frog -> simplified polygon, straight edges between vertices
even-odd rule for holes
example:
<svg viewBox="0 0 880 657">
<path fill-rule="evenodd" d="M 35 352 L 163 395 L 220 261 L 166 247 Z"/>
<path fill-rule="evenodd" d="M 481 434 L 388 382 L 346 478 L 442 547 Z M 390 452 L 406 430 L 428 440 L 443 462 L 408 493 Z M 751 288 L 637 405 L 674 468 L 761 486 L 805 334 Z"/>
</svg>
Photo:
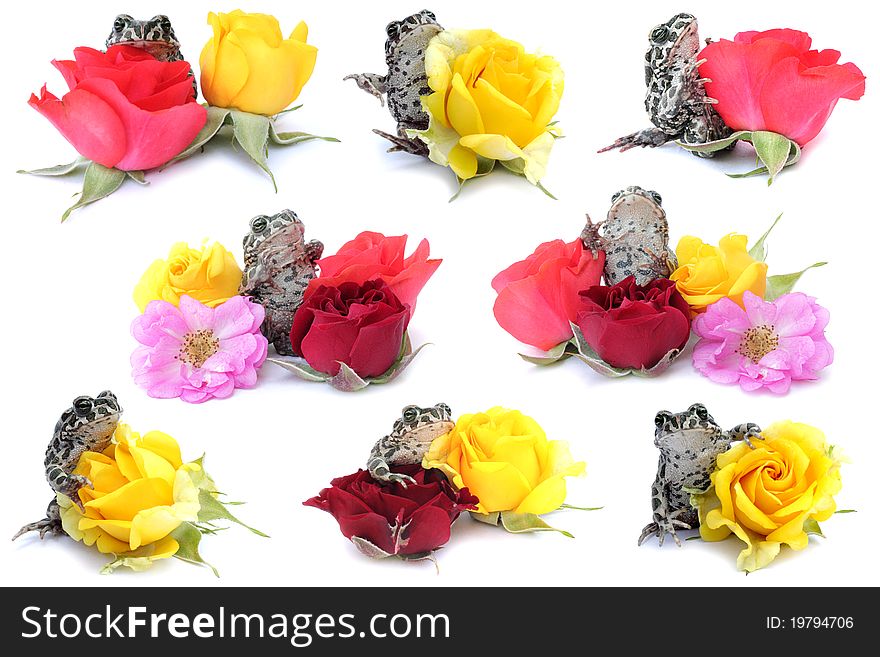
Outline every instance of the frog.
<svg viewBox="0 0 880 657">
<path fill-rule="evenodd" d="M 649 36 L 650 46 L 645 56 L 645 80 L 647 88 L 645 107 L 654 126 L 622 137 L 598 152 L 604 152 L 619 148 L 621 152 L 636 147 L 657 147 L 671 140 L 678 140 L 687 144 L 699 144 L 724 138 L 733 133 L 714 108 L 718 101 L 707 95 L 704 84 L 712 80 L 700 76 L 698 67 L 706 61 L 696 59 L 701 47 L 697 20 L 692 14 L 680 13 L 654 27 Z M 699 157 L 712 157 L 715 153 L 691 151 Z"/>
<path fill-rule="evenodd" d="M 650 536 L 657 536 L 662 547 L 666 534 L 671 535 L 677 545 L 682 546 L 675 529 L 696 529 L 699 525 L 698 511 L 690 505 L 691 494 L 707 492 L 711 485 L 710 474 L 714 471 L 717 457 L 736 442 L 743 441 L 753 449 L 752 439 L 760 437 L 761 429 L 758 425 L 750 422 L 740 424 L 728 431 L 723 431 L 702 403 L 694 403 L 684 412 L 672 413 L 664 410 L 656 413 L 654 445 L 660 450 L 658 470 L 652 489 L 653 521 L 645 526 L 638 540 L 639 546 Z"/>
<path fill-rule="evenodd" d="M 605 252 L 604 278 L 607 285 L 615 285 L 629 276 L 634 276 L 637 285 L 645 285 L 656 278 L 668 278 L 677 267 L 677 258 L 669 246 L 669 229 L 660 194 L 652 190 L 646 190 L 638 186 L 629 186 L 615 193 L 611 198 L 612 204 L 604 221 L 594 224 L 587 214 L 587 224 L 580 235 L 585 247 L 591 250 L 595 258 L 600 250 Z"/>
<path fill-rule="evenodd" d="M 319 240 L 304 241 L 305 226 L 294 211 L 286 209 L 272 216 L 259 215 L 251 219 L 248 232 L 243 240 L 244 268 L 239 294 L 250 297 L 265 308 L 265 317 L 261 330 L 279 355 L 294 355 L 289 337 L 295 312 L 302 303 L 305 290 L 309 283 L 317 274 L 317 261 L 323 253 L 324 245 Z"/>
<path fill-rule="evenodd" d="M 120 419 L 122 410 L 117 397 L 107 389 L 94 397 L 79 396 L 74 399 L 71 406 L 62 413 L 56 425 L 45 455 L 44 465 L 46 478 L 53 491 L 68 498 L 84 513 L 84 507 L 77 492 L 92 485 L 89 478 L 73 473 L 83 452 L 102 452 L 110 445 Z M 23 526 L 14 536 L 13 540 L 31 531 L 38 531 L 41 539 L 49 533 L 56 534 L 63 533 L 60 510 L 56 495 L 48 505 L 44 519 Z"/>
<path fill-rule="evenodd" d="M 174 62 L 184 60 L 180 47 L 169 18 L 162 13 L 147 20 L 138 20 L 127 14 L 120 14 L 115 17 L 111 32 L 105 43 L 106 48 L 116 45 L 124 45 L 142 49 L 160 61 L 165 62 Z M 193 82 L 193 97 L 196 98 L 198 89 L 193 72 L 190 68 L 190 76 Z"/>
<path fill-rule="evenodd" d="M 384 106 L 383 98 L 387 97 L 389 109 L 397 124 L 397 134 L 393 135 L 377 129 L 372 130 L 392 143 L 387 152 L 399 151 L 424 156 L 428 156 L 428 146 L 420 140 L 407 137 L 407 130 L 426 130 L 429 125 L 429 117 L 422 107 L 420 98 L 433 92 L 428 85 L 425 63 L 425 53 L 430 40 L 443 30 L 437 21 L 434 13 L 426 9 L 398 21 L 392 21 L 386 27 L 385 57 L 389 72 L 383 75 L 372 73 L 350 74 L 343 79 L 354 79 L 359 88 L 377 97 Z"/>
<path fill-rule="evenodd" d="M 390 466 L 416 464 L 421 463 L 433 440 L 451 431 L 455 427 L 450 407 L 444 403 L 425 408 L 414 405 L 408 405 L 403 408 L 400 417 L 395 421 L 391 432 L 376 442 L 370 453 L 366 467 L 374 480 L 387 484 L 398 483 L 404 487 L 416 482 L 411 476 L 391 471 Z"/>
</svg>

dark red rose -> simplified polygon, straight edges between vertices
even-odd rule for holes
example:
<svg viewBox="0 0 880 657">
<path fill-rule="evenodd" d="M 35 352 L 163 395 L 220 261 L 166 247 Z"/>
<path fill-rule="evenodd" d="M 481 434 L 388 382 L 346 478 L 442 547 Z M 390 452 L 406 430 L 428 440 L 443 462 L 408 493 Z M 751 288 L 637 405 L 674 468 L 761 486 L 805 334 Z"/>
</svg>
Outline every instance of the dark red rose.
<svg viewBox="0 0 880 657">
<path fill-rule="evenodd" d="M 425 555 L 445 544 L 450 539 L 450 526 L 462 511 L 476 509 L 477 499 L 466 488 L 456 491 L 439 470 L 424 470 L 420 465 L 396 466 L 394 471 L 414 477 L 416 484 L 410 483 L 405 487 L 397 483 L 381 484 L 372 478 L 368 471 L 362 470 L 350 475 L 334 479 L 319 495 L 308 500 L 303 504 L 327 511 L 336 519 L 343 534 L 368 556 L 377 557 L 398 555 L 407 556 Z"/>
<path fill-rule="evenodd" d="M 674 282 L 667 279 L 657 279 L 644 286 L 636 285 L 634 277 L 630 276 L 613 286 L 593 286 L 579 293 L 582 304 L 577 316 L 577 323 L 587 343 L 605 362 L 614 367 L 640 369 L 653 367 L 671 350 L 684 348 L 690 333 L 690 311 L 687 303 L 676 289 Z"/>
<path fill-rule="evenodd" d="M 347 282 L 334 286 L 320 285 L 297 311 L 294 317 L 290 337 L 294 353 L 303 357 L 313 369 L 332 375 L 338 374 L 342 361 L 362 377 L 376 377 L 387 371 L 398 357 L 411 314 L 409 307 L 400 302 L 385 282 L 375 279 L 362 284 Z"/>
</svg>

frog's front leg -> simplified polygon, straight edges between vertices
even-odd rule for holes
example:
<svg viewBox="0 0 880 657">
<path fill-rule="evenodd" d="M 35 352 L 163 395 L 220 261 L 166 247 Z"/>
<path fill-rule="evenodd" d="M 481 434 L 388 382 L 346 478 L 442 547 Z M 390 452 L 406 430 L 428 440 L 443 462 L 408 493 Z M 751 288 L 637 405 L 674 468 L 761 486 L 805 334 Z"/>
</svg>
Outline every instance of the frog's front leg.
<svg viewBox="0 0 880 657">
<path fill-rule="evenodd" d="M 757 424 L 751 423 L 743 423 L 730 430 L 728 433 L 731 442 L 744 441 L 751 449 L 755 449 L 755 447 L 750 440 L 753 438 L 761 438 L 761 429 Z"/>
<path fill-rule="evenodd" d="M 617 139 L 615 142 L 597 151 L 599 153 L 605 152 L 611 150 L 618 149 L 623 152 L 635 147 L 657 147 L 662 145 L 675 138 L 661 129 L 656 127 L 652 127 L 638 131 Z"/>
<path fill-rule="evenodd" d="M 42 520 L 27 524 L 20 529 L 12 538 L 13 541 L 23 535 L 32 531 L 38 531 L 41 540 L 48 533 L 59 535 L 64 533 L 61 520 L 60 508 L 55 498 L 49 504 L 46 511 L 46 517 Z"/>
<path fill-rule="evenodd" d="M 55 492 L 63 494 L 78 506 L 82 512 L 84 508 L 78 494 L 79 489 L 85 487 L 91 487 L 92 483 L 89 479 L 81 475 L 75 474 L 67 474 L 59 465 L 53 465 L 48 468 L 46 473 L 47 479 L 51 487 Z"/>
<path fill-rule="evenodd" d="M 388 77 L 380 75 L 368 73 L 346 75 L 343 80 L 354 79 L 360 89 L 369 93 L 379 99 L 383 107 L 384 105 L 384 95 L 387 90 L 386 82 Z"/>
<path fill-rule="evenodd" d="M 377 129 L 372 130 L 375 133 L 390 141 L 392 145 L 387 152 L 405 152 L 416 155 L 427 157 L 429 152 L 428 146 L 424 142 L 417 138 L 411 138 L 407 135 L 406 131 L 410 129 L 419 130 L 426 129 L 424 124 L 403 121 L 399 122 L 396 136 Z"/>
<path fill-rule="evenodd" d="M 666 486 L 659 475 L 652 486 L 653 521 L 644 527 L 637 542 L 639 546 L 648 538 L 655 535 L 659 540 L 659 546 L 663 545 L 666 534 L 671 534 L 677 546 L 681 547 L 681 542 L 676 533 L 676 528 L 691 529 L 691 525 L 675 518 L 687 510 L 671 511 L 669 507 Z"/>
<path fill-rule="evenodd" d="M 393 452 L 387 449 L 383 442 L 379 441 L 371 451 L 367 466 L 369 472 L 375 480 L 385 483 L 398 483 L 406 489 L 408 483 L 416 484 L 415 480 L 410 476 L 400 473 L 391 472 L 388 460 L 392 458 Z"/>
</svg>

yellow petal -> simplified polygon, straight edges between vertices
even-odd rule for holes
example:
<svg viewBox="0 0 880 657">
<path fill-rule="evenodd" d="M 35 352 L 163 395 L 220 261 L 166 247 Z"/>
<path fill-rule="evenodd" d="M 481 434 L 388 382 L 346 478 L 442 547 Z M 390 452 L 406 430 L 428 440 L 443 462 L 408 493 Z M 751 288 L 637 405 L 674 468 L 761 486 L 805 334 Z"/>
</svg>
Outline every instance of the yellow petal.
<svg viewBox="0 0 880 657">
<path fill-rule="evenodd" d="M 248 81 L 249 69 L 247 56 L 236 43 L 227 36 L 217 44 L 213 59 L 214 64 L 212 78 L 208 80 L 206 75 L 202 76 L 202 92 L 209 105 L 220 107 L 232 107 L 231 103 Z M 212 54 L 207 45 L 200 58 L 203 68 Z"/>
<path fill-rule="evenodd" d="M 138 479 L 127 484 L 121 488 L 100 498 L 89 502 L 86 506 L 101 513 L 104 518 L 119 520 L 130 520 L 141 510 L 157 506 L 167 505 L 172 502 L 172 486 L 166 481 L 162 479 Z"/>
<path fill-rule="evenodd" d="M 467 136 L 461 138 L 460 143 L 463 146 L 472 150 L 482 157 L 495 160 L 511 160 L 516 158 L 523 157 L 523 152 L 512 140 L 500 134 L 476 134 Z"/>
<path fill-rule="evenodd" d="M 452 84 L 447 101 L 447 114 L 450 124 L 458 134 L 464 136 L 474 134 L 481 134 L 485 131 L 478 107 L 471 96 L 460 74 L 456 73 L 452 79 Z"/>
<path fill-rule="evenodd" d="M 152 451 L 167 461 L 174 469 L 178 469 L 182 464 L 182 460 L 179 445 L 175 439 L 169 435 L 159 431 L 150 431 L 143 436 L 139 442 L 140 447 Z"/>
<path fill-rule="evenodd" d="M 478 163 L 476 155 L 469 149 L 465 148 L 460 145 L 456 145 L 450 151 L 448 155 L 448 163 L 450 167 L 460 179 L 465 180 L 472 178 L 476 175 Z"/>
<path fill-rule="evenodd" d="M 484 130 L 479 131 L 491 134 L 504 135 L 520 148 L 528 144 L 544 130 L 546 123 L 542 125 L 536 125 L 528 111 L 510 99 L 506 97 L 485 80 L 480 79 L 470 88 L 470 94 L 479 110 L 484 126 Z M 512 159 L 510 158 L 495 158 L 499 159 Z"/>
<path fill-rule="evenodd" d="M 514 511 L 518 513 L 529 513 L 540 515 L 557 509 L 564 503 L 566 496 L 566 484 L 563 475 L 556 475 L 548 478 L 535 487 L 525 498 Z"/>
<path fill-rule="evenodd" d="M 149 544 L 166 536 L 176 529 L 183 520 L 177 516 L 172 507 L 161 506 L 142 510 L 134 517 L 131 524 L 129 546 L 133 550 L 143 545 Z"/>
<path fill-rule="evenodd" d="M 291 33 L 289 39 L 292 40 L 301 42 L 306 44 L 308 37 L 308 26 L 304 21 L 300 21 Z"/>
<path fill-rule="evenodd" d="M 464 485 L 480 499 L 479 510 L 483 513 L 490 513 L 496 511 L 508 511 L 517 508 L 530 492 L 530 486 L 523 476 L 511 465 L 504 463 L 486 463 L 477 462 L 464 465 L 461 475 Z"/>
<path fill-rule="evenodd" d="M 509 463 L 520 472 L 531 487 L 535 487 L 542 479 L 542 470 L 534 448 L 535 439 L 531 436 L 504 436 L 496 442 L 493 457 L 493 461 Z"/>
</svg>

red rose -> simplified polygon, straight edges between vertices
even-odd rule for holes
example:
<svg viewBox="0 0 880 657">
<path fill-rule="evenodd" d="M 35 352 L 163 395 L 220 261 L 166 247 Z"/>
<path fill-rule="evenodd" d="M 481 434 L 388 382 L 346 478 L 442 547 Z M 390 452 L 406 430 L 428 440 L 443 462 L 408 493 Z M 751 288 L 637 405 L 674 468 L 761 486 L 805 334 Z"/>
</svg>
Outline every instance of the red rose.
<svg viewBox="0 0 880 657">
<path fill-rule="evenodd" d="M 609 365 L 619 368 L 647 369 L 653 367 L 671 350 L 684 348 L 690 333 L 690 308 L 673 283 L 670 279 L 657 279 L 644 286 L 636 285 L 634 276 L 630 276 L 613 286 L 593 286 L 580 293 L 582 305 L 577 315 L 577 323 L 587 343 Z"/>
<path fill-rule="evenodd" d="M 290 337 L 294 353 L 303 357 L 313 369 L 332 375 L 337 375 L 342 361 L 362 377 L 376 377 L 387 371 L 398 357 L 410 318 L 410 309 L 397 298 L 385 282 L 378 280 L 361 284 L 349 282 L 334 286 L 320 285 L 299 308 L 294 316 Z"/>
<path fill-rule="evenodd" d="M 710 79 L 705 86 L 708 96 L 719 100 L 715 107 L 727 125 L 736 130 L 761 130 L 779 133 L 803 146 L 820 133 L 840 97 L 858 101 L 865 92 L 865 77 L 855 63 L 838 64 L 841 53 L 835 50 L 810 50 L 811 38 L 807 33 L 789 29 L 775 29 L 762 32 L 750 31 L 737 34 L 732 42 L 724 39 L 708 44 L 697 57 L 707 61 L 700 66 L 700 75 Z"/>
<path fill-rule="evenodd" d="M 415 251 L 408 257 L 404 257 L 407 239 L 407 235 L 388 237 L 380 233 L 365 231 L 341 247 L 335 255 L 325 257 L 318 261 L 321 276 L 310 282 L 304 296 L 308 298 L 320 285 L 338 285 L 344 282 L 364 283 L 369 280 L 380 279 L 387 283 L 399 300 L 414 310 L 418 294 L 442 262 L 440 259 L 429 259 L 430 247 L 427 240 L 422 240 Z"/>
<path fill-rule="evenodd" d="M 499 325 L 521 342 L 546 350 L 570 339 L 572 335 L 570 323 L 575 320 L 579 305 L 578 292 L 600 282 L 606 255 L 600 251 L 596 259 L 579 238 L 569 243 L 558 240 L 541 244 L 526 260 L 515 263 L 497 275 L 491 283 L 498 295 L 493 310 Z"/>
<path fill-rule="evenodd" d="M 82 156 L 102 165 L 128 171 L 151 169 L 167 162 L 186 148 L 206 123 L 208 111 L 195 101 L 189 64 L 184 61 L 162 63 L 141 49 L 127 46 L 113 46 L 105 53 L 89 48 L 74 49 L 75 61 L 52 61 L 62 74 L 70 90 L 60 100 L 43 87 L 39 98 L 32 94 L 28 103 L 49 120 Z"/>
<path fill-rule="evenodd" d="M 455 491 L 443 474 L 436 470 L 425 470 L 419 465 L 395 467 L 395 471 L 414 477 L 416 483 L 403 486 L 398 483 L 380 484 L 365 470 L 333 480 L 330 486 L 303 504 L 327 511 L 336 519 L 343 534 L 368 556 L 377 557 L 397 555 L 423 556 L 440 547 L 450 539 L 450 525 L 462 511 L 476 509 L 478 499 L 465 488 Z"/>
</svg>

